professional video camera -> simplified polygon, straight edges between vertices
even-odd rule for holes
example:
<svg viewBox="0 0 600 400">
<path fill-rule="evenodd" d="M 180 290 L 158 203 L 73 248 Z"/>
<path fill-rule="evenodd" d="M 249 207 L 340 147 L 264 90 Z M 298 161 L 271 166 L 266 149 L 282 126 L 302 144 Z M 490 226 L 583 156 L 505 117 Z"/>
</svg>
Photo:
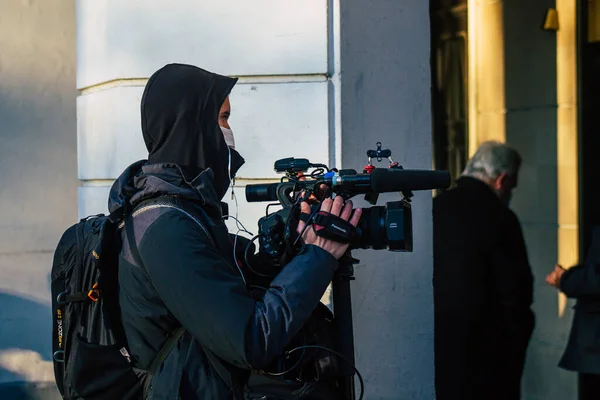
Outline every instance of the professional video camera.
<svg viewBox="0 0 600 400">
<path fill-rule="evenodd" d="M 368 162 L 361 173 L 350 169 L 338 170 L 329 168 L 323 164 L 313 164 L 308 159 L 287 158 L 276 161 L 274 167 L 276 172 L 285 174 L 278 183 L 246 185 L 246 198 L 248 202 L 278 202 L 267 206 L 266 215 L 258 221 L 259 234 L 247 243 L 244 255 L 246 267 L 256 276 L 269 279 L 274 277 L 285 264 L 296 255 L 301 246 L 301 233 L 297 233 L 297 227 L 300 220 L 306 221 L 306 229 L 318 229 L 317 234 L 344 243 L 349 243 L 349 249 L 387 249 L 391 251 L 412 251 L 413 245 L 411 202 L 412 191 L 446 188 L 450 185 L 450 174 L 446 171 L 406 170 L 391 158 L 392 153 L 378 142 L 376 150 L 367 151 Z M 358 262 L 348 251 L 341 259 L 333 280 L 333 317 L 321 331 L 309 331 L 310 335 L 301 335 L 298 342 L 291 343 L 285 357 L 278 362 L 276 370 L 262 371 L 270 377 L 285 377 L 287 382 L 304 382 L 302 365 L 316 365 L 308 371 L 332 371 L 336 377 L 340 400 L 355 400 L 354 377 L 356 373 L 360 384 L 360 400 L 364 393 L 364 384 L 360 374 L 354 365 L 354 349 L 350 281 L 354 279 L 352 265 Z M 320 211 L 320 202 L 333 194 L 348 199 L 360 194 L 373 206 L 364 209 L 356 229 L 342 219 Z M 379 193 L 400 192 L 401 199 L 376 207 Z M 259 262 L 250 263 L 249 251 L 257 237 L 260 245 Z M 300 214 L 300 205 L 304 201 L 312 203 L 310 215 Z M 372 160 L 380 161 L 384 159 L 390 160 L 387 168 L 375 168 Z M 274 205 L 281 206 L 280 210 L 269 214 L 269 208 Z M 319 352 L 309 357 L 305 352 L 310 350 Z M 331 346 L 323 345 L 322 338 L 328 337 L 332 340 L 323 340 Z M 313 337 L 313 341 L 307 340 L 306 336 Z"/>
<path fill-rule="evenodd" d="M 285 174 L 280 183 L 246 185 L 246 198 L 248 202 L 277 201 L 284 208 L 268 215 L 268 210 L 271 205 L 267 206 L 267 215 L 259 220 L 259 241 L 261 250 L 273 260 L 274 264 L 280 266 L 292 256 L 297 245 L 296 225 L 299 219 L 299 203 L 313 196 L 317 198 L 333 194 L 342 196 L 345 200 L 360 194 L 365 194 L 365 200 L 372 204 L 376 204 L 380 193 L 400 192 L 402 196 L 400 200 L 364 209 L 359 223 L 355 230 L 346 230 L 334 224 L 327 227 L 333 226 L 331 236 L 342 242 L 350 242 L 350 249 L 387 249 L 391 251 L 411 251 L 413 246 L 411 200 L 413 190 L 429 190 L 449 187 L 451 177 L 447 171 L 407 170 L 391 159 L 391 150 L 382 148 L 382 144 L 378 141 L 376 150 L 367 151 L 368 163 L 360 174 L 354 169 L 335 170 L 321 164 L 313 164 L 308 159 L 287 158 L 276 161 L 274 167 L 276 172 Z M 314 222 L 319 219 L 319 204 L 312 206 L 312 212 L 308 222 Z M 376 168 L 373 164 L 374 159 L 380 162 L 385 158 L 390 161 L 388 168 Z M 312 172 L 307 174 L 312 167 Z"/>
</svg>

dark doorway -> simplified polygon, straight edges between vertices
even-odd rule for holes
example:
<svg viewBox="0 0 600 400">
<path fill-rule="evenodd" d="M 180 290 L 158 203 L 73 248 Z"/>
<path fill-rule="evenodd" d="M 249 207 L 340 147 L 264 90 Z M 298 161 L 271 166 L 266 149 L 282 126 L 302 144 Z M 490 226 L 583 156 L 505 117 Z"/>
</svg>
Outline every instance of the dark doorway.
<svg viewBox="0 0 600 400">
<path fill-rule="evenodd" d="M 454 181 L 464 169 L 468 157 L 467 66 L 467 0 L 430 0 L 431 36 L 431 59 L 434 165 L 436 169 L 449 170 Z"/>
<path fill-rule="evenodd" d="M 592 228 L 600 224 L 600 192 L 598 188 L 600 181 L 600 113 L 595 100 L 600 92 L 600 26 L 595 23 L 599 18 L 593 14 L 600 13 L 600 2 L 596 1 L 579 0 L 578 5 L 579 78 L 579 156 L 580 179 L 579 184 L 580 198 L 580 260 L 584 259 L 586 251 L 590 244 Z M 594 4 L 598 4 L 598 8 L 594 8 Z"/>
</svg>

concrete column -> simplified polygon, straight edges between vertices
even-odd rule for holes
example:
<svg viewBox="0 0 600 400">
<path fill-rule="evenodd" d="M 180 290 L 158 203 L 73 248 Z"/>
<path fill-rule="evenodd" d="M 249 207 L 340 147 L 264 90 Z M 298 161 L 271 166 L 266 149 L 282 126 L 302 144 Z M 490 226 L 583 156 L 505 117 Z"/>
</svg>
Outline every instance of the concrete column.
<svg viewBox="0 0 600 400">
<path fill-rule="evenodd" d="M 340 1 L 341 111 L 341 150 L 343 167 L 360 170 L 366 162 L 366 150 L 375 148 L 377 140 L 393 151 L 393 158 L 407 168 L 432 169 L 430 81 L 430 36 L 428 2 L 420 0 L 386 0 L 368 4 L 360 0 Z M 434 398 L 433 379 L 433 346 L 432 243 L 431 192 L 416 192 L 413 202 L 414 253 L 393 253 L 385 251 L 357 251 L 355 256 L 362 261 L 356 268 L 356 279 L 353 283 L 353 299 L 357 366 L 365 378 L 368 399 L 430 399 Z M 394 195 L 382 196 L 379 204 L 398 196 Z"/>
<path fill-rule="evenodd" d="M 2 0 L 0 4 L 0 299 L 0 399 L 35 398 L 53 399 L 54 384 L 51 343 L 51 321 L 50 272 L 54 249 L 63 231 L 76 221 L 76 167 L 75 62 L 75 8 L 72 1 L 60 0 Z"/>
<path fill-rule="evenodd" d="M 506 110 L 505 99 L 504 31 L 503 20 L 505 2 L 500 0 L 468 0 L 468 92 L 469 134 L 469 156 L 473 155 L 481 143 L 487 140 L 494 140 L 505 141 L 506 135 L 506 126 L 505 114 Z"/>
<path fill-rule="evenodd" d="M 521 220 L 531 266 L 535 277 L 533 310 L 536 314 L 536 327 L 529 346 L 523 381 L 523 393 L 526 398 L 558 399 L 575 397 L 574 376 L 556 367 L 563 351 L 570 326 L 568 320 L 557 318 L 557 292 L 544 283 L 544 277 L 558 260 L 558 251 L 561 241 L 557 234 L 558 218 L 557 183 L 557 84 L 558 80 L 557 65 L 557 32 L 542 30 L 542 24 L 547 8 L 554 6 L 554 1 L 534 0 L 525 10 L 521 1 L 505 0 L 504 5 L 504 63 L 506 110 L 506 140 L 519 150 L 524 160 L 512 207 Z M 569 196 L 577 197 L 576 192 L 569 192 Z"/>
</svg>

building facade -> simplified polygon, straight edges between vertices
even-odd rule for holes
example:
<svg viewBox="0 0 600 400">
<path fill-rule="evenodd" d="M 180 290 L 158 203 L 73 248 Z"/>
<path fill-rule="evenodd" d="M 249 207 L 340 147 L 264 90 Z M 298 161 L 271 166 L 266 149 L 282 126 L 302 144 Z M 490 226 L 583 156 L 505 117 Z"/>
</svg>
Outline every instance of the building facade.
<svg viewBox="0 0 600 400">
<path fill-rule="evenodd" d="M 486 138 L 514 143 L 525 159 L 513 206 L 523 225 L 535 277 L 537 326 L 527 360 L 524 389 L 527 399 L 573 398 L 576 377 L 556 367 L 570 328 L 570 303 L 545 286 L 542 279 L 555 263 L 574 264 L 585 250 L 590 228 L 599 218 L 590 183 L 597 174 L 592 102 L 596 79 L 593 0 L 530 0 L 527 6 L 516 0 L 432 0 L 430 4 L 421 0 L 305 0 L 205 1 L 29 0 L 5 0 L 0 6 L 0 138 L 0 167 L 2 171 L 0 241 L 0 398 L 53 398 L 50 344 L 51 315 L 48 279 L 53 249 L 63 231 L 79 217 L 106 211 L 107 193 L 114 179 L 130 163 L 147 156 L 141 134 L 139 105 L 146 80 L 155 70 L 170 62 L 188 63 L 240 79 L 231 96 L 235 144 L 247 161 L 236 179 L 235 198 L 225 196 L 231 211 L 254 234 L 257 220 L 265 211 L 265 204 L 248 204 L 243 197 L 245 184 L 276 181 L 272 162 L 283 157 L 301 157 L 339 167 L 361 169 L 366 162 L 366 151 L 380 141 L 405 168 L 449 169 L 456 177 L 471 153 Z M 398 254 L 381 251 L 357 251 L 356 280 L 352 282 L 357 367 L 365 379 L 367 399 L 434 399 L 431 193 L 421 191 L 413 200 L 414 252 Z M 549 9 L 558 11 L 559 30 L 543 26 Z"/>
</svg>

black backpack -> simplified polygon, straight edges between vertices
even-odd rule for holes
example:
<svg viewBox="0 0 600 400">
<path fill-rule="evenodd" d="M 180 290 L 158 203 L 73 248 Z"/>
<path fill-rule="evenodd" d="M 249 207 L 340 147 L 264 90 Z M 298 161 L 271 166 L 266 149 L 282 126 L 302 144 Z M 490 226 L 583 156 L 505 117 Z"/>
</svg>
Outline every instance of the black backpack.
<svg viewBox="0 0 600 400">
<path fill-rule="evenodd" d="M 138 400 L 146 397 L 152 377 L 184 332 L 183 328 L 176 329 L 162 347 L 148 370 L 139 370 L 132 364 L 121 319 L 118 298 L 118 258 L 121 247 L 118 225 L 123 217 L 99 215 L 86 218 L 71 227 L 63 234 L 55 251 L 51 275 L 53 322 L 52 340 L 55 379 L 59 390 L 65 400 Z"/>
</svg>

